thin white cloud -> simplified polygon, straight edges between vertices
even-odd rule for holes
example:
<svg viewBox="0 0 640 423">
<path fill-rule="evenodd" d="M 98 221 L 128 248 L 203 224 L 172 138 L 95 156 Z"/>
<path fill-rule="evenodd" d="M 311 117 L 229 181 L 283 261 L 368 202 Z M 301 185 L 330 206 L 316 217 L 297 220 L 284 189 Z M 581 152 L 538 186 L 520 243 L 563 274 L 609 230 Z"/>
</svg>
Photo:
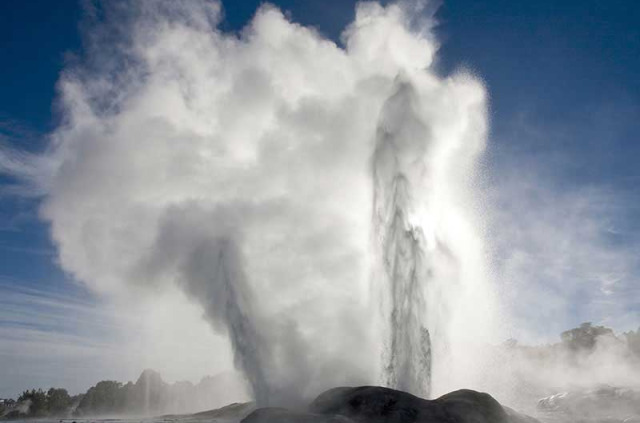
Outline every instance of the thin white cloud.
<svg viewBox="0 0 640 423">
<path fill-rule="evenodd" d="M 555 131 L 525 121 L 514 124 L 519 130 L 512 134 L 513 139 L 499 140 L 504 149 L 493 157 L 492 184 L 488 192 L 492 223 L 489 237 L 495 253 L 496 270 L 503 281 L 503 293 L 511 309 L 513 337 L 540 341 L 557 339 L 558 333 L 585 321 L 604 324 L 620 331 L 634 329 L 640 324 L 640 242 L 629 220 L 636 196 L 609 184 L 576 180 L 567 176 L 576 165 L 575 159 L 556 145 L 579 131 L 566 128 Z M 518 145 L 528 145 L 530 149 L 523 148 Z"/>
<path fill-rule="evenodd" d="M 84 294 L 80 296 L 76 287 L 69 287 L 63 292 L 53 292 L 42 287 L 28 287 L 11 279 L 0 284 L 0 375 L 0 397 L 16 397 L 22 390 L 34 388 L 64 387 L 75 393 L 82 393 L 100 380 L 135 380 L 144 368 L 153 368 L 161 372 L 167 381 L 186 380 L 197 382 L 202 376 L 219 374 L 229 368 L 229 353 L 225 344 L 213 336 L 198 312 L 180 294 L 171 298 L 163 297 L 154 299 L 154 303 L 103 302 Z M 241 400 L 247 395 L 239 390 L 234 399 Z M 208 405 L 217 405 L 214 397 Z"/>
</svg>

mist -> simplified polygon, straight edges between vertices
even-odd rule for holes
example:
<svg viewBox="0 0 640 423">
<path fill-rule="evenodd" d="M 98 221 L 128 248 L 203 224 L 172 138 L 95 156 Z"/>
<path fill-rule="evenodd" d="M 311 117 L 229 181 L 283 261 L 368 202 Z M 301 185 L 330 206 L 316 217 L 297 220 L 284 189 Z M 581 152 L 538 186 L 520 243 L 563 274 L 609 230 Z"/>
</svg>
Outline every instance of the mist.
<svg viewBox="0 0 640 423">
<path fill-rule="evenodd" d="M 263 5 L 240 35 L 217 30 L 221 17 L 220 4 L 206 2 L 101 5 L 87 11 L 93 21 L 85 57 L 65 71 L 58 85 L 63 122 L 51 136 L 50 151 L 37 160 L 47 166 L 23 166 L 24 172 L 45 195 L 41 214 L 50 224 L 62 268 L 97 293 L 114 299 L 151 298 L 177 286 L 200 309 L 212 329 L 229 340 L 235 366 L 245 375 L 252 396 L 261 404 L 297 403 L 328 387 L 349 383 L 374 383 L 385 378 L 384 348 L 390 323 L 377 300 L 391 281 L 380 278 L 374 260 L 379 243 L 374 238 L 374 208 L 384 207 L 387 185 L 384 132 L 388 130 L 396 145 L 406 145 L 396 173 L 418 186 L 426 181 L 439 188 L 432 193 L 441 198 L 441 183 L 466 187 L 475 155 L 482 150 L 486 130 L 485 97 L 481 83 L 465 72 L 441 79 L 430 68 L 437 45 L 430 31 L 434 23 L 418 4 L 381 6 L 372 2 L 358 5 L 354 22 L 344 32 L 341 47 L 312 30 L 290 22 L 274 6 Z M 425 329 L 444 342 L 430 353 L 435 363 L 454 360 L 457 346 L 446 337 L 464 338 L 456 305 L 450 311 L 436 310 Z M 415 197 L 419 188 L 411 186 L 398 206 L 407 216 L 398 225 L 425 225 L 435 226 L 444 213 L 432 212 L 431 199 Z M 417 386 L 406 374 L 394 383 L 419 393 L 442 392 L 459 380 Z M 435 285 L 446 303 L 465 297 L 468 284 Z M 452 201 L 453 187 L 434 207 L 468 207 L 473 200 L 462 195 Z M 413 287 L 419 305 L 408 313 L 439 302 Z M 437 249 L 451 260 L 466 260 L 450 244 Z M 444 230 L 429 229 L 424 242 L 442 242 Z M 417 346 L 413 333 L 389 354 Z M 477 336 L 486 336 L 488 316 L 479 320 Z M 464 313 L 485 312 L 491 307 L 470 305 Z M 418 124 L 402 129 L 406 113 Z M 446 218 L 474 226 L 458 214 Z M 410 137 L 418 137 L 416 148 L 410 146 Z M 457 265 L 439 271 L 459 271 Z M 14 174 L 20 166 L 10 160 Z M 414 99 L 404 100 L 406 90 Z"/>
<path fill-rule="evenodd" d="M 431 399 L 460 387 L 486 390 L 508 404 L 521 404 L 538 394 L 569 386 L 569 379 L 588 387 L 602 382 L 631 385 L 628 356 L 618 361 L 619 350 L 604 347 L 583 360 L 580 370 L 568 370 L 560 357 L 550 365 L 499 345 L 517 330 L 511 325 L 518 304 L 506 281 L 519 279 L 529 269 L 500 268 L 493 253 L 510 242 L 489 233 L 494 227 L 512 228 L 491 200 L 482 163 L 489 137 L 488 93 L 479 77 L 464 69 L 445 76 L 437 71 L 433 10 L 421 1 L 395 4 L 360 3 L 338 45 L 314 29 L 294 23 L 273 5 L 262 5 L 244 29 L 237 33 L 222 31 L 223 11 L 219 2 L 108 2 L 86 5 L 85 52 L 68 63 L 57 85 L 60 123 L 50 135 L 46 153 L 32 156 L 1 150 L 0 170 L 20 179 L 32 195 L 42 198 L 40 217 L 49 223 L 61 268 L 131 322 L 144 315 L 138 347 L 161 367 L 176 360 L 182 348 L 197 348 L 201 363 L 183 362 L 174 379 L 205 372 L 237 370 L 242 386 L 232 388 L 239 401 L 252 397 L 259 405 L 300 406 L 328 388 L 345 385 L 386 385 Z M 590 372 L 615 356 L 615 371 Z M 154 348 L 168 332 L 177 337 L 164 340 L 171 349 Z"/>
</svg>

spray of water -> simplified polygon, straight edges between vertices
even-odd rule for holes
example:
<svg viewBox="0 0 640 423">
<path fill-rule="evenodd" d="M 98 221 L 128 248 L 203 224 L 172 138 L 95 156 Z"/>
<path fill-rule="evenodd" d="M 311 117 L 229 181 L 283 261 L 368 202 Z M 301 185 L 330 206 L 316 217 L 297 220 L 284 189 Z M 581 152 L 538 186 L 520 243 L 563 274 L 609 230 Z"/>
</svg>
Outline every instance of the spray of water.
<svg viewBox="0 0 640 423">
<path fill-rule="evenodd" d="M 63 268 L 95 291 L 112 299 L 147 297 L 178 287 L 204 312 L 205 320 L 216 332 L 227 335 L 237 367 L 244 373 L 254 397 L 262 404 L 294 403 L 313 396 L 323 389 L 346 384 L 383 383 L 421 395 L 438 394 L 453 388 L 477 386 L 480 355 L 472 346 L 486 341 L 492 333 L 494 305 L 488 283 L 473 193 L 475 164 L 485 145 L 486 101 L 483 85 L 465 72 L 442 78 L 431 66 L 437 46 L 431 33 L 434 20 L 414 4 L 381 6 L 375 3 L 359 3 L 354 22 L 345 30 L 341 47 L 312 30 L 288 21 L 279 10 L 266 4 L 239 35 L 219 31 L 220 7 L 216 2 L 195 1 L 107 2 L 92 12 L 87 56 L 64 73 L 59 85 L 63 122 L 51 137 L 51 149 L 32 166 L 4 153 L 0 162 L 4 170 L 32 181 L 45 196 L 42 215 L 49 222 Z"/>
<path fill-rule="evenodd" d="M 424 249 L 426 242 L 422 228 L 411 223 L 409 218 L 413 211 L 415 182 L 420 182 L 426 170 L 422 159 L 425 155 L 428 140 L 425 126 L 416 115 L 416 94 L 410 83 L 399 81 L 396 91 L 384 105 L 379 125 L 373 163 L 374 191 L 374 227 L 376 231 L 376 239 L 380 244 L 381 256 L 385 273 L 384 284 L 389 290 L 383 294 L 389 297 L 390 309 L 390 337 L 386 365 L 387 385 L 425 397 L 429 396 L 431 369 L 431 345 L 425 317 L 427 288 L 429 277 Z"/>
<path fill-rule="evenodd" d="M 430 397 L 433 374 L 463 363 L 450 358 L 466 341 L 459 337 L 474 325 L 458 308 L 466 301 L 483 300 L 476 296 L 478 287 L 485 292 L 478 239 L 460 203 L 465 184 L 469 184 L 470 168 L 474 165 L 474 154 L 481 150 L 482 144 L 473 144 L 474 137 L 458 137 L 443 133 L 438 120 L 432 118 L 434 100 L 438 98 L 429 88 L 429 81 L 420 74 L 413 75 L 401 74 L 395 80 L 392 92 L 382 107 L 376 134 L 376 145 L 373 156 L 374 210 L 373 226 L 375 234 L 375 243 L 382 276 L 374 279 L 375 288 L 383 300 L 382 309 L 388 330 L 388 341 L 383 355 L 387 384 L 424 397 Z M 468 328 L 456 327 L 460 322 Z M 437 389 L 443 389 L 441 379 Z"/>
<path fill-rule="evenodd" d="M 257 327 L 258 322 L 259 306 L 253 300 L 236 244 L 238 237 L 233 235 L 229 213 L 218 210 L 208 215 L 195 206 L 187 209 L 171 209 L 163 219 L 157 241 L 158 245 L 164 246 L 161 254 L 153 254 L 141 267 L 140 278 L 155 279 L 165 272 L 178 271 L 176 281 L 194 301 L 201 303 L 208 321 L 223 330 L 227 329 L 237 368 L 241 369 L 248 379 L 254 397 L 259 404 L 268 404 L 270 394 L 262 360 L 269 355 L 268 344 L 264 342 Z M 213 231 L 204 230 L 209 219 L 215 223 Z"/>
</svg>

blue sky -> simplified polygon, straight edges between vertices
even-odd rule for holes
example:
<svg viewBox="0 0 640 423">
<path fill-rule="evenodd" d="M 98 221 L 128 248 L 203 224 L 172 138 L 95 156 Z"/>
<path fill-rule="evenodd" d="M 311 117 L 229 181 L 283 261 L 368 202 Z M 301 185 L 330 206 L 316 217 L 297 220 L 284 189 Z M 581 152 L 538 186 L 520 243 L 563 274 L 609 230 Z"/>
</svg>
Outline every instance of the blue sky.
<svg viewBox="0 0 640 423">
<path fill-rule="evenodd" d="M 568 325 L 590 320 L 610 324 L 619 330 L 639 327 L 640 316 L 640 287 L 640 183 L 640 4 L 632 0 L 564 2 L 550 1 L 520 2 L 506 1 L 445 0 L 436 14 L 440 26 L 436 29 L 441 45 L 436 64 L 442 75 L 464 66 L 484 80 L 490 96 L 491 135 L 485 164 L 487 197 L 511 217 L 509 229 L 489 225 L 489 237 L 494 239 L 496 261 L 508 260 L 514 250 L 523 251 L 546 270 L 527 264 L 530 277 L 519 284 L 549 284 L 549 298 L 560 296 L 568 298 L 555 306 L 564 310 L 558 324 L 538 324 L 534 335 L 552 339 Z M 83 7 L 77 1 L 0 2 L 0 48 L 4 59 L 0 71 L 0 141 L 12 147 L 37 152 L 46 146 L 46 135 L 56 127 L 56 82 L 65 64 L 82 54 Z M 68 320 L 24 318 L 25 310 L 38 314 L 47 308 L 37 301 L 17 303 L 19 298 L 8 299 L 7 293 L 33 289 L 30 294 L 58 299 L 67 296 L 83 305 L 70 315 L 86 319 L 88 307 L 99 301 L 61 271 L 46 226 L 38 218 L 38 200 L 8 194 L 12 181 L 2 176 L 0 204 L 0 305 L 21 312 L 0 314 L 0 328 L 21 327 L 78 335 L 84 328 Z M 354 1 L 275 1 L 296 22 L 314 26 L 327 36 L 338 41 L 340 32 L 353 18 Z M 555 235 L 575 242 L 569 248 L 590 244 L 587 252 L 594 260 L 577 259 L 558 266 L 569 270 L 546 272 L 556 266 L 543 240 Z M 589 278 L 592 264 L 597 272 L 620 278 L 620 297 L 594 298 L 589 284 L 581 285 L 581 277 Z M 260 1 L 223 2 L 226 16 L 222 28 L 237 31 L 250 19 Z M 533 304 L 522 313 L 523 322 L 537 314 Z M 0 386 L 0 397 L 15 392 L 13 387 Z M 31 378 L 30 383 L 55 383 L 55 377 L 44 382 Z M 618 308 L 614 302 L 623 297 L 628 300 Z M 613 274 L 622 266 L 624 276 Z M 513 292 L 527 293 L 525 286 Z M 563 292 L 562 283 L 573 287 Z"/>
</svg>

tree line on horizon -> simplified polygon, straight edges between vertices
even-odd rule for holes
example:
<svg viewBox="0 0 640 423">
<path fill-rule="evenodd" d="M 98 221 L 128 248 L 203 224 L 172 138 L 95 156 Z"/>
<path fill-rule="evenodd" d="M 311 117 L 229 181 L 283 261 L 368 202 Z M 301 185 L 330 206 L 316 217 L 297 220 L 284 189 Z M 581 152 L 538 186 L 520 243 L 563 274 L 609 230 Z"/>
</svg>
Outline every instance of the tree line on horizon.
<svg viewBox="0 0 640 423">
<path fill-rule="evenodd" d="M 204 378 L 197 386 L 187 382 L 180 382 L 170 385 L 164 382 L 159 373 L 146 369 L 135 383 L 129 382 L 125 384 L 115 381 L 100 381 L 83 394 L 72 396 L 64 388 L 36 389 L 26 390 L 17 399 L 0 402 L 0 418 L 9 419 L 56 417 L 106 416 L 125 415 L 149 415 L 153 413 L 169 412 L 176 409 L 185 410 L 190 408 L 194 403 L 191 399 L 197 396 L 210 395 L 213 378 Z M 545 346 L 534 347 L 522 346 L 515 340 L 508 340 L 504 346 L 508 349 L 534 349 L 538 351 L 551 351 L 560 349 L 576 356 L 588 354 L 596 350 L 599 342 L 612 343 L 622 346 L 630 358 L 640 364 L 640 329 L 616 335 L 612 329 L 602 326 L 595 326 L 588 322 L 561 333 L 559 343 Z"/>
<path fill-rule="evenodd" d="M 225 397 L 218 392 L 227 385 L 222 376 L 215 377 L 207 376 L 195 385 L 190 382 L 177 382 L 173 384 L 166 383 L 158 372 L 148 369 L 143 372 L 135 383 L 131 382 L 123 383 L 111 380 L 100 381 L 82 394 L 71 396 L 66 389 L 52 388 L 47 391 L 40 389 L 25 390 L 16 400 L 9 400 L 4 404 L 0 402 L 0 418 L 9 419 L 82 417 L 95 416 L 143 416 L 192 411 L 210 405 L 212 396 Z"/>
<path fill-rule="evenodd" d="M 516 348 L 520 347 L 524 348 L 543 349 L 562 349 L 568 352 L 583 355 L 591 353 L 595 351 L 599 345 L 607 344 L 611 345 L 615 344 L 622 347 L 630 358 L 636 359 L 640 360 L 640 327 L 635 331 L 624 332 L 620 335 L 616 335 L 613 329 L 603 326 L 595 326 L 590 322 L 586 322 L 575 328 L 565 331 L 560 334 L 560 343 L 540 346 L 530 346 L 520 345 L 516 339 L 510 339 L 505 342 L 505 346 L 509 348 Z"/>
<path fill-rule="evenodd" d="M 30 417 L 36 418 L 47 417 L 63 417 L 68 415 L 68 411 L 82 395 L 70 396 L 67 390 L 62 388 L 51 388 L 47 391 L 36 389 L 26 390 L 19 396 L 17 400 L 8 400 L 0 405 L 0 415 L 7 419 Z"/>
</svg>

